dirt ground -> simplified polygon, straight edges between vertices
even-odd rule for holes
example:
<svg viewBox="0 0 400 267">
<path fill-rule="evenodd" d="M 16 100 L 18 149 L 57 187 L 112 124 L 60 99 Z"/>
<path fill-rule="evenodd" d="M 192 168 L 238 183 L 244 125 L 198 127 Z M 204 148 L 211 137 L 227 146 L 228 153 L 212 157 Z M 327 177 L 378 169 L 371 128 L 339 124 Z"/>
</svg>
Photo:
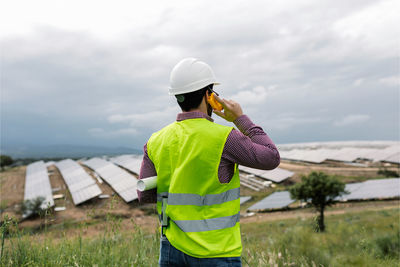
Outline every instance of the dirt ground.
<svg viewBox="0 0 400 267">
<path fill-rule="evenodd" d="M 26 166 L 19 167 L 13 168 L 6 171 L 0 172 L 0 197 L 1 209 L 5 211 L 1 215 L 3 216 L 7 214 L 10 216 L 17 217 L 19 208 L 24 198 L 25 178 Z"/>
<path fill-rule="evenodd" d="M 53 212 L 44 218 L 32 218 L 25 220 L 21 220 L 21 216 L 18 212 L 24 196 L 25 166 L 12 168 L 0 173 L 0 186 L 1 220 L 6 215 L 16 218 L 19 222 L 19 227 L 29 229 L 34 232 L 42 232 L 44 226 L 57 237 L 67 233 L 72 237 L 80 234 L 84 236 L 94 236 L 103 233 L 110 217 L 117 218 L 119 226 L 122 231 L 133 231 L 137 225 L 149 231 L 156 231 L 158 223 L 154 205 L 139 205 L 137 200 L 126 204 L 105 182 L 101 183 L 93 176 L 93 172 L 85 166 L 84 168 L 95 180 L 104 194 L 109 194 L 110 198 L 101 199 L 97 197 L 78 206 L 73 205 L 72 199 L 59 171 L 53 164 L 48 169 L 50 181 L 54 195 L 63 194 L 62 198 L 55 200 L 55 207 L 66 207 L 65 211 Z M 290 184 L 300 181 L 300 177 L 313 171 L 323 171 L 332 174 L 350 177 L 376 178 L 380 167 L 363 167 L 335 164 L 315 164 L 295 163 L 282 161 L 280 167 L 297 173 L 286 184 Z M 364 210 L 380 210 L 400 207 L 400 200 L 392 200 L 390 201 L 379 201 L 359 202 L 339 203 L 325 211 L 327 216 L 343 213 Z M 292 218 L 308 218 L 316 215 L 311 208 L 305 209 L 293 209 L 286 211 L 280 211 L 264 213 L 258 213 L 252 216 L 242 218 L 241 223 L 247 223 L 269 221 Z M 269 188 L 256 192 L 241 186 L 241 195 L 252 195 L 254 200 L 260 199 L 275 189 Z M 394 166 L 386 169 L 399 171 L 398 167 Z M 242 208 L 242 215 L 246 214 Z"/>
</svg>

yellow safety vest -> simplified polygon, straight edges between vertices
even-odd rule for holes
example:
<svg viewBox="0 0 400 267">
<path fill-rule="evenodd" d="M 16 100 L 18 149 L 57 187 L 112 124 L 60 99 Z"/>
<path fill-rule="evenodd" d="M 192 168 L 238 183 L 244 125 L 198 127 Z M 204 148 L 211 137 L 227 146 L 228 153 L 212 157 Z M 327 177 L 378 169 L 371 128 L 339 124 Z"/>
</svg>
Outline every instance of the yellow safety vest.
<svg viewBox="0 0 400 267">
<path fill-rule="evenodd" d="M 147 144 L 148 154 L 154 165 L 157 172 L 157 209 L 160 217 L 163 208 L 169 220 L 168 226 L 165 230 L 165 235 L 173 246 L 179 250 L 191 256 L 201 258 L 224 257 L 240 257 L 242 249 L 239 220 L 240 214 L 240 181 L 238 173 L 238 168 L 236 164 L 234 175 L 230 183 L 223 184 L 218 181 L 218 169 L 226 139 L 233 128 L 213 123 L 203 118 L 189 119 L 173 123 L 152 135 Z M 164 199 L 164 207 L 161 206 Z"/>
</svg>

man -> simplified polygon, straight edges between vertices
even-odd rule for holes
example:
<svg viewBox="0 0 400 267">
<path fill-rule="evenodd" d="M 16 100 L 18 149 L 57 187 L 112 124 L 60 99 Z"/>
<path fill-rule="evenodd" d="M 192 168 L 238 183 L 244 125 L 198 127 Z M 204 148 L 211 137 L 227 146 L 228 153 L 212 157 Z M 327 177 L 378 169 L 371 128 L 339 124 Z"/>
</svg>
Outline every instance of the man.
<svg viewBox="0 0 400 267">
<path fill-rule="evenodd" d="M 218 84 L 211 67 L 205 63 L 193 58 L 187 58 L 180 61 L 171 72 L 169 93 L 175 96 L 182 112 L 177 115 L 177 121 L 154 133 L 144 147 L 144 154 L 139 179 L 157 175 L 157 189 L 138 193 L 140 202 L 157 202 L 157 209 L 161 222 L 161 231 L 160 266 L 241 266 L 241 253 L 242 249 L 239 223 L 240 201 L 240 182 L 238 168 L 239 164 L 250 167 L 268 170 L 276 168 L 280 162 L 280 157 L 275 145 L 263 130 L 243 114 L 241 107 L 237 102 L 216 97 L 217 101 L 223 105 L 223 111 L 213 110 L 207 99 L 213 91 L 213 86 Z M 235 124 L 239 130 L 214 123 L 211 117 L 213 111 L 222 118 Z"/>
</svg>

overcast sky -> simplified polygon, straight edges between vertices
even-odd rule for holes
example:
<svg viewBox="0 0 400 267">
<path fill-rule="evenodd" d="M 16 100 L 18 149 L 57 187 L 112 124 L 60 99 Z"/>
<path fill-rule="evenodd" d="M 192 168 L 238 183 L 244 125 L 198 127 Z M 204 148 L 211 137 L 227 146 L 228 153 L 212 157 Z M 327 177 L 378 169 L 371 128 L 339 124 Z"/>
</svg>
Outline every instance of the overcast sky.
<svg viewBox="0 0 400 267">
<path fill-rule="evenodd" d="M 174 98 L 168 95 L 169 74 L 174 65 L 184 57 L 196 57 L 210 64 L 221 83 L 216 89 L 223 97 L 238 101 L 247 115 L 265 130 L 276 143 L 343 140 L 399 140 L 399 39 L 400 34 L 399 1 L 356 0 L 326 1 L 317 0 L 285 1 L 90 1 L 19 1 L 1 2 L 0 11 L 1 75 L 1 144 L 79 144 L 141 148 L 153 132 L 174 121 L 179 110 Z M 216 123 L 229 124 L 217 118 Z"/>
</svg>

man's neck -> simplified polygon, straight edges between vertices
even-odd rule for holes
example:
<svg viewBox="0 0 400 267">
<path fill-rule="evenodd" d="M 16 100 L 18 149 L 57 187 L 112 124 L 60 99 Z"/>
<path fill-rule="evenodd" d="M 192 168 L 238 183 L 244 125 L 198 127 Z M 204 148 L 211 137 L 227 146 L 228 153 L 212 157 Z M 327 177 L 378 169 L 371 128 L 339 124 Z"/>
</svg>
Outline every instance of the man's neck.
<svg viewBox="0 0 400 267">
<path fill-rule="evenodd" d="M 183 111 L 183 113 L 188 112 L 199 112 L 203 113 L 207 115 L 207 111 L 205 111 L 201 109 L 197 108 L 198 109 L 192 109 L 188 111 Z"/>
<path fill-rule="evenodd" d="M 201 112 L 207 115 L 208 115 L 207 110 L 207 105 L 205 101 L 205 98 L 204 98 L 198 107 L 194 109 L 189 110 L 189 112 Z"/>
<path fill-rule="evenodd" d="M 188 111 L 177 114 L 177 121 L 182 121 L 188 119 L 204 118 L 212 122 L 214 121 L 211 117 L 204 113 L 196 109 L 197 110 Z"/>
</svg>

